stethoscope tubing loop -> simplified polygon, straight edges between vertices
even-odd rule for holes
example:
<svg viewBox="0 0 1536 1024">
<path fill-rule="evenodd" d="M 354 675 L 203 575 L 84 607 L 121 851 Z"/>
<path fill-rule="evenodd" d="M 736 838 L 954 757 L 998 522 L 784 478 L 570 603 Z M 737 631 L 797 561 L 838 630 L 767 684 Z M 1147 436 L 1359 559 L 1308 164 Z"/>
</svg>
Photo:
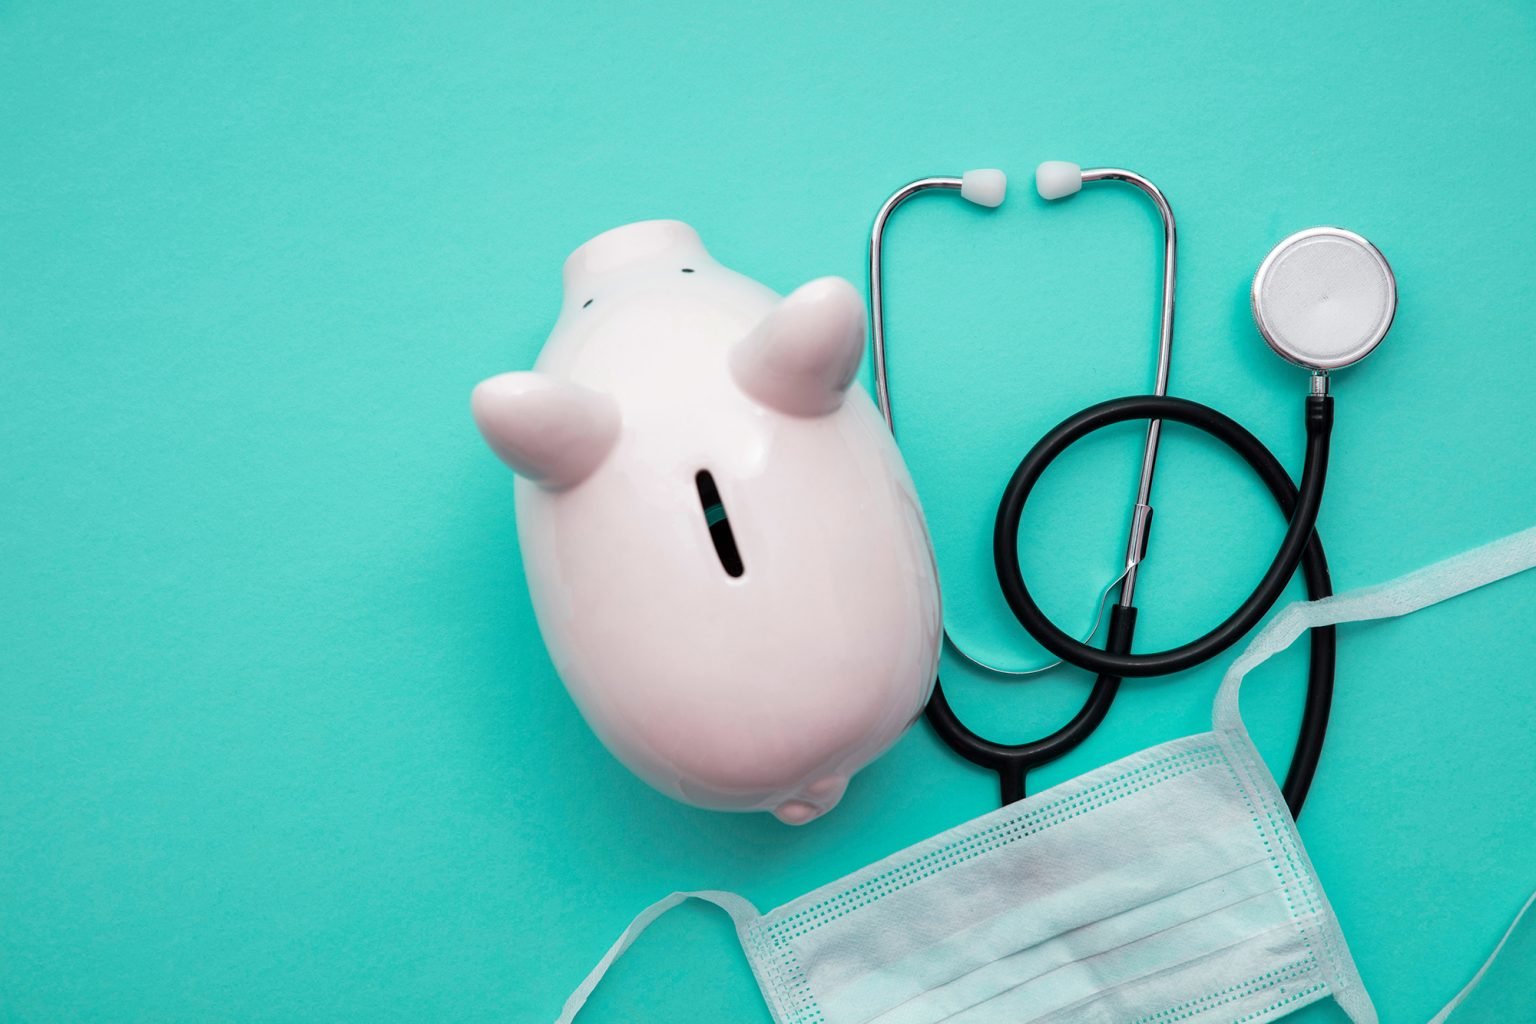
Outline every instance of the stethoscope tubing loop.
<svg viewBox="0 0 1536 1024">
<path fill-rule="evenodd" d="M 1093 648 L 1060 630 L 1038 606 L 1025 583 L 1019 561 L 1018 536 L 1024 507 L 1033 489 L 1049 465 L 1070 446 L 1095 431 L 1122 422 L 1145 419 L 1172 421 L 1202 429 L 1225 443 L 1257 469 L 1254 452 L 1267 450 L 1250 432 L 1229 417 L 1203 404 L 1173 397 L 1148 395 L 1114 399 L 1091 406 L 1067 418 L 1043 437 L 1020 462 L 1005 489 L 994 527 L 994 560 L 1000 586 L 1011 610 L 1036 641 L 1056 656 L 1087 671 L 1124 678 L 1158 676 L 1185 670 L 1212 658 L 1234 645 L 1269 611 L 1292 576 L 1314 531 L 1327 470 L 1332 412 L 1331 397 L 1314 395 L 1307 398 L 1307 451 L 1297 501 L 1282 543 L 1258 586 L 1236 610 L 1208 633 L 1190 642 L 1167 650 L 1146 654 L 1119 653 Z"/>
</svg>

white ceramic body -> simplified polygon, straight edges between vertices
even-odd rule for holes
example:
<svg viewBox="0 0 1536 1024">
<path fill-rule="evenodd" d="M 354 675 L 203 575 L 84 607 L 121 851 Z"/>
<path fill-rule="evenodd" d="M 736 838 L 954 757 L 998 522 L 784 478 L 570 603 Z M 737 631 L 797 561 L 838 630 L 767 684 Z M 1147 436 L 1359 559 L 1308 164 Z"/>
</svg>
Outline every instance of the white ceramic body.
<svg viewBox="0 0 1536 1024">
<path fill-rule="evenodd" d="M 731 352 L 784 301 L 769 289 L 714 262 L 689 226 L 658 220 L 614 229 L 581 246 L 566 263 L 564 307 L 534 371 L 610 400 L 617 425 L 586 409 L 553 434 L 602 450 L 575 483 L 516 480 L 516 515 L 525 571 L 541 632 L 560 676 L 596 734 L 621 761 L 660 791 L 688 803 L 718 809 L 772 811 L 791 824 L 806 822 L 837 804 L 852 774 L 890 746 L 921 713 L 935 678 L 941 632 L 940 594 L 930 541 L 912 482 L 890 434 L 866 392 L 850 381 L 863 349 L 863 306 L 858 301 L 857 350 L 834 384 L 831 411 L 787 413 L 749 394 Z M 713 475 L 745 571 L 729 576 L 712 540 L 695 481 L 701 469 Z M 475 410 L 488 439 L 525 429 L 512 406 L 497 419 L 478 390 Z M 775 377 L 759 389 L 779 405 L 796 406 L 776 390 L 795 387 Z M 527 376 L 507 376 L 514 400 L 528 391 Z M 508 458 L 516 468 L 540 475 L 519 448 Z M 559 451 L 535 453 L 559 461 Z"/>
</svg>

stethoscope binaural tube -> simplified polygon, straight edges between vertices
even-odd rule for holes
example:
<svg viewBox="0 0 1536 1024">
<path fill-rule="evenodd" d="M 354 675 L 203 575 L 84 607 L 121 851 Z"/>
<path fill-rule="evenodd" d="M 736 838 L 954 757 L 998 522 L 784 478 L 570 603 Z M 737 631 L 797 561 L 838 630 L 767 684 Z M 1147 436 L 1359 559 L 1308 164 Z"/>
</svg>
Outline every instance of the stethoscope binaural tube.
<svg viewBox="0 0 1536 1024">
<path fill-rule="evenodd" d="M 1025 743 L 1007 744 L 989 740 L 965 727 L 948 702 L 938 677 L 925 713 L 932 728 L 954 751 L 971 762 L 998 774 L 1003 805 L 1024 798 L 1026 772 L 1059 758 L 1080 744 L 1101 724 L 1118 691 L 1121 680 L 1114 676 L 1099 676 L 1078 713 L 1064 725 L 1043 738 Z M 966 200 L 988 208 L 1002 204 L 1007 182 L 1000 170 L 972 170 L 959 177 L 939 176 L 917 179 L 898 189 L 881 205 L 872 227 L 869 250 L 869 287 L 876 401 L 889 429 L 895 431 L 889 388 L 884 325 L 883 278 L 884 231 L 893 212 L 912 196 L 935 190 L 958 192 Z M 1129 652 L 1136 614 L 1117 605 L 1111 608 L 1106 650 Z M 1171 330 L 1171 292 L 1165 296 L 1158 371 L 1159 388 L 1166 386 Z M 1030 675 L 1043 669 L 1013 670 L 996 667 L 965 651 L 945 629 L 944 640 L 961 658 L 994 674 L 1016 677 Z M 1157 442 L 1155 430 L 1150 432 L 1142 473 L 1143 491 L 1149 486 Z M 1136 563 L 1128 561 L 1127 572 L 1114 582 L 1123 584 Z M 1171 232 L 1167 239 L 1171 256 L 1173 242 Z"/>
</svg>

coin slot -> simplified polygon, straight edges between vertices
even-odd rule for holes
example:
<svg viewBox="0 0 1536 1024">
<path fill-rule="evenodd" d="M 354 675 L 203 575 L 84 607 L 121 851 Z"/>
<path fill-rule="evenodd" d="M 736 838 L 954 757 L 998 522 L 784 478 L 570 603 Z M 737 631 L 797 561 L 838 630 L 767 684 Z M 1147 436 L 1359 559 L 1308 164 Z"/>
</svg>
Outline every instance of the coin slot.
<svg viewBox="0 0 1536 1024">
<path fill-rule="evenodd" d="M 701 470 L 696 475 L 695 482 L 706 525 L 719 561 L 725 572 L 733 578 L 740 578 L 744 572 L 744 565 L 734 535 L 729 518 L 713 476 L 708 470 Z"/>
</svg>

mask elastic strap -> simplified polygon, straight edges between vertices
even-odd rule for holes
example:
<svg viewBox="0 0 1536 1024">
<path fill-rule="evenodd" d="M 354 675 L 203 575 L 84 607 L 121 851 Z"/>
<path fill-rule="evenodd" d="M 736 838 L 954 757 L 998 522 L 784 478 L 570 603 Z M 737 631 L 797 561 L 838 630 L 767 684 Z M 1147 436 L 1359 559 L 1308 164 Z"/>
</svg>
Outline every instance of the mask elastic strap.
<svg viewBox="0 0 1536 1024">
<path fill-rule="evenodd" d="M 1533 893 L 1524 904 L 1495 948 L 1481 967 L 1462 990 L 1432 1019 L 1428 1024 L 1443 1024 L 1468 997 L 1484 978 L 1516 931 L 1525 915 L 1536 901 L 1536 893 Z M 1530 1005 L 1528 1000 L 1525 1005 Z"/>
<path fill-rule="evenodd" d="M 1536 567 L 1536 527 L 1532 527 L 1389 581 L 1310 602 L 1297 602 L 1286 607 L 1260 630 L 1225 675 L 1214 704 L 1213 719 L 1216 730 L 1248 736 L 1239 712 L 1239 694 L 1243 678 L 1265 661 L 1286 649 L 1311 627 L 1402 616 Z M 1480 970 L 1430 1024 L 1443 1024 L 1482 981 L 1536 899 L 1532 893 Z"/>
<path fill-rule="evenodd" d="M 570 1024 L 611 966 L 653 922 L 668 911 L 693 898 L 713 904 L 729 914 L 739 931 L 759 916 L 755 907 L 743 897 L 730 892 L 710 890 L 706 891 L 675 892 L 646 908 L 629 925 L 567 1000 L 555 1024 Z"/>
<path fill-rule="evenodd" d="M 1246 674 L 1289 646 L 1310 628 L 1351 622 L 1403 616 L 1536 566 L 1536 527 L 1532 527 L 1381 584 L 1357 589 L 1314 601 L 1292 603 L 1262 628 L 1227 671 L 1215 701 L 1213 716 L 1215 729 L 1244 731 L 1238 701 L 1241 684 Z"/>
</svg>

